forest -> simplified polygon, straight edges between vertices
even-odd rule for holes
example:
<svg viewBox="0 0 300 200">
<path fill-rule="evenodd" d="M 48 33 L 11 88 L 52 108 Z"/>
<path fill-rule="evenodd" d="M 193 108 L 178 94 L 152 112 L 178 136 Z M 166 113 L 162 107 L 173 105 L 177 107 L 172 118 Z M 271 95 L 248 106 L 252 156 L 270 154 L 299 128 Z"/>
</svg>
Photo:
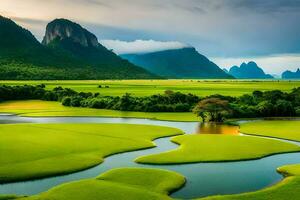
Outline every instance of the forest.
<svg viewBox="0 0 300 200">
<path fill-rule="evenodd" d="M 60 101 L 64 106 L 79 107 L 83 107 L 99 109 L 107 109 L 125 111 L 156 112 L 194 112 L 201 117 L 213 121 L 220 121 L 224 118 L 244 118 L 267 117 L 285 117 L 300 116 L 300 88 L 295 88 L 290 92 L 283 92 L 279 90 L 265 91 L 255 91 L 251 94 L 247 94 L 237 97 L 218 95 L 212 95 L 204 97 L 200 97 L 192 94 L 184 94 L 180 92 L 174 92 L 170 90 L 166 90 L 163 94 L 159 94 L 141 97 L 137 97 L 127 93 L 122 96 L 109 96 L 98 93 L 84 92 L 78 92 L 69 88 L 56 87 L 52 90 L 45 89 L 45 85 L 41 84 L 36 86 L 29 85 L 17 86 L 0 85 L 0 101 L 33 99 L 49 101 Z M 214 120 L 213 113 L 217 113 L 218 117 Z"/>
</svg>

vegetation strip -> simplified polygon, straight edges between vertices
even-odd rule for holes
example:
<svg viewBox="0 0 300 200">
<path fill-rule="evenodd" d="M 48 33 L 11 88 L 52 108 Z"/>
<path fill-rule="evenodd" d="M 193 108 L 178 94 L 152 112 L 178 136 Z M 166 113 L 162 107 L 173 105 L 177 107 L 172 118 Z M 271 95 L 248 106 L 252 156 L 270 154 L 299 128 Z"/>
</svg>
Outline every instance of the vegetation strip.
<svg viewBox="0 0 300 200">
<path fill-rule="evenodd" d="M 245 94 L 251 94 L 254 90 L 269 91 L 275 88 L 285 92 L 289 92 L 294 88 L 300 87 L 300 81 L 295 80 L 293 81 L 280 81 L 276 80 L 272 81 L 266 80 L 205 80 L 184 80 L 180 79 L 178 80 L 82 80 L 84 81 L 77 80 L 73 81 L 69 80 L 49 81 L 44 80 L 42 81 L 0 81 L 0 84 L 7 85 L 35 85 L 45 84 L 47 90 L 51 90 L 59 86 L 66 88 L 70 88 L 78 92 L 86 92 L 99 93 L 105 96 L 121 96 L 127 93 L 129 93 L 135 96 L 148 96 L 158 94 L 164 94 L 165 90 L 170 90 L 187 94 L 189 93 L 197 95 L 202 97 L 217 94 L 228 96 L 235 96 L 233 97 L 241 96 Z"/>
<path fill-rule="evenodd" d="M 185 94 L 168 90 L 162 95 L 159 94 L 145 97 L 136 97 L 127 93 L 121 97 L 104 96 L 99 93 L 94 93 L 77 92 L 68 88 L 57 87 L 50 91 L 45 89 L 45 85 L 30 86 L 26 85 L 22 86 L 6 86 L 0 86 L 0 97 L 3 101 L 16 100 L 35 100 L 58 101 L 63 105 L 69 107 L 78 107 L 104 109 L 124 111 L 162 113 L 182 112 L 193 112 L 204 121 L 222 122 L 227 118 L 240 118 L 263 117 L 294 117 L 300 115 L 300 88 L 295 88 L 289 93 L 283 92 L 279 90 L 268 91 L 264 92 L 260 91 L 255 91 L 250 95 L 245 95 L 238 97 L 215 95 L 205 97 L 201 97 L 191 94 Z M 192 118 L 196 119 L 197 117 Z"/>
</svg>

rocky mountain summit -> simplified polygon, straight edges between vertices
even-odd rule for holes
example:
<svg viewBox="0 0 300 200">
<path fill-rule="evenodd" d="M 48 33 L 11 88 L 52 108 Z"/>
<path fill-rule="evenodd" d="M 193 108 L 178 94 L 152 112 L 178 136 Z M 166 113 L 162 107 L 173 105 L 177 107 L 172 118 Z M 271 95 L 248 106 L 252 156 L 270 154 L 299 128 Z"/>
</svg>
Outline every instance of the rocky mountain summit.
<svg viewBox="0 0 300 200">
<path fill-rule="evenodd" d="M 45 45 L 49 45 L 52 41 L 59 40 L 64 40 L 69 39 L 76 43 L 78 43 L 85 47 L 98 47 L 99 45 L 98 40 L 96 36 L 80 26 L 79 24 L 70 21 L 65 19 L 56 19 L 49 23 L 46 28 L 46 33 L 42 42 Z"/>
</svg>

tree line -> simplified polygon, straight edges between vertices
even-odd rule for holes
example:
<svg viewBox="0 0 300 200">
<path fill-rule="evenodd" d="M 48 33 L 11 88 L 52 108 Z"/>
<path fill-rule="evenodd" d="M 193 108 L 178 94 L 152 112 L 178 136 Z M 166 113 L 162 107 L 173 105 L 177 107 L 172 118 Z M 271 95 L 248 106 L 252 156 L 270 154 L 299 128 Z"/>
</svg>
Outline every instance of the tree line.
<svg viewBox="0 0 300 200">
<path fill-rule="evenodd" d="M 251 94 L 246 94 L 239 97 L 235 97 L 219 95 L 213 95 L 205 97 L 201 97 L 191 94 L 185 94 L 168 90 L 163 94 L 159 94 L 142 97 L 137 97 L 127 93 L 122 96 L 105 96 L 98 93 L 82 92 L 78 92 L 68 88 L 57 87 L 52 90 L 47 90 L 43 84 L 35 86 L 31 85 L 17 86 L 0 85 L 0 101 L 36 99 L 50 101 L 60 101 L 64 106 L 79 107 L 84 107 L 100 109 L 108 109 L 124 111 L 160 112 L 193 112 L 199 116 L 204 120 L 209 121 L 222 121 L 226 118 L 244 118 L 267 117 L 289 117 L 300 116 L 300 87 L 294 89 L 290 92 L 284 92 L 279 90 L 265 91 L 255 91 Z"/>
</svg>

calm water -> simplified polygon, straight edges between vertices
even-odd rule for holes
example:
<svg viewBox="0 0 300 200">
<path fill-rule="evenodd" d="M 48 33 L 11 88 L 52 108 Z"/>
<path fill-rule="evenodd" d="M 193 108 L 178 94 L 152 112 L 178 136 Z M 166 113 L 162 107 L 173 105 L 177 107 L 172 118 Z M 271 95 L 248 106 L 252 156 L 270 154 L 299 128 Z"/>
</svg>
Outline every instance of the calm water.
<svg viewBox="0 0 300 200">
<path fill-rule="evenodd" d="M 203 134 L 221 134 L 238 135 L 239 133 L 239 127 L 237 126 L 232 126 L 224 124 L 218 123 L 200 123 L 197 128 L 196 133 Z"/>
<path fill-rule="evenodd" d="M 104 163 L 90 169 L 67 175 L 43 179 L 34 181 L 30 181 L 7 184 L 0 185 L 0 193 L 5 194 L 25 194 L 30 195 L 42 192 L 62 183 L 81 179 L 94 177 L 110 169 L 120 167 L 136 167 L 161 168 L 176 171 L 184 175 L 187 179 L 187 183 L 183 188 L 172 194 L 173 197 L 182 198 L 204 197 L 205 196 L 220 194 L 231 194 L 257 190 L 273 184 L 281 180 L 282 176 L 276 172 L 276 168 L 288 164 L 300 163 L 300 153 L 290 153 L 272 156 L 257 160 L 236 162 L 203 163 L 175 165 L 146 165 L 134 163 L 133 160 L 139 156 L 160 152 L 177 148 L 178 146 L 170 142 L 168 138 L 154 140 L 158 147 L 150 149 L 119 154 L 106 158 Z M 176 122 L 160 121 L 144 119 L 101 118 L 89 117 L 62 117 L 40 118 L 25 118 L 14 116 L 2 116 L 0 118 L 0 123 L 20 122 L 41 123 L 119 123 L 142 124 L 160 125 L 174 127 L 182 129 L 187 133 L 206 133 L 210 133 L 236 134 L 236 130 L 228 126 L 223 127 L 213 124 L 200 125 L 194 122 Z"/>
</svg>

